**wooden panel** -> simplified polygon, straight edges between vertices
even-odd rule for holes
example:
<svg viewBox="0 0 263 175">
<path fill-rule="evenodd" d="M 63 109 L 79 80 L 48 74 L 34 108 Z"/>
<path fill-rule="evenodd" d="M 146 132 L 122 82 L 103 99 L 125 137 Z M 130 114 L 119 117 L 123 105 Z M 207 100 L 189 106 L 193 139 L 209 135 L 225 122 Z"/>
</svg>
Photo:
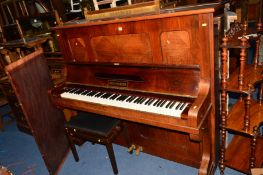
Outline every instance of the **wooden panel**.
<svg viewBox="0 0 263 175">
<path fill-rule="evenodd" d="M 42 51 L 37 51 L 27 56 L 22 59 L 7 66 L 6 69 L 9 78 L 12 84 L 12 86 L 21 105 L 24 114 L 30 127 L 36 142 L 50 174 L 55 174 L 62 160 L 66 154 L 68 150 L 68 142 L 66 137 L 64 133 L 64 118 L 62 112 L 53 106 L 48 97 L 47 91 L 52 87 L 52 83 L 46 61 L 42 54 Z"/>
<path fill-rule="evenodd" d="M 93 22 L 75 25 L 68 25 L 63 28 L 56 30 L 60 33 L 59 40 L 63 40 L 60 44 L 64 54 L 64 58 L 69 61 L 80 62 L 103 62 L 140 63 L 163 64 L 199 64 L 202 78 L 211 77 L 210 67 L 213 63 L 211 57 L 214 55 L 206 50 L 211 47 L 209 37 L 212 36 L 211 27 L 213 27 L 213 21 L 209 20 L 212 15 L 202 14 L 196 15 L 168 17 L 159 15 L 157 20 L 155 16 L 149 16 L 154 19 L 148 20 L 129 21 L 129 19 L 121 20 L 120 19 L 116 20 L 99 22 Z M 82 43 L 79 48 L 75 47 L 73 41 L 77 41 Z M 139 54 L 143 55 L 144 59 L 142 59 Z M 167 44 L 168 36 L 170 44 Z M 136 39 L 131 40 L 132 36 Z M 72 52 L 73 48 L 77 50 Z M 145 40 L 144 44 L 141 40 Z"/>
<path fill-rule="evenodd" d="M 190 42 L 189 33 L 186 31 L 172 31 L 170 32 L 163 32 L 161 35 L 161 39 L 162 49 L 163 59 L 167 60 L 168 64 L 180 63 L 181 64 L 189 64 L 191 57 L 192 57 L 191 52 Z"/>
<path fill-rule="evenodd" d="M 200 72 L 199 67 L 195 65 L 182 67 L 176 66 L 159 66 L 155 65 L 149 66 L 136 65 L 132 66 L 118 65 L 117 66 L 111 65 L 93 65 L 85 66 L 73 65 L 69 66 L 68 64 L 68 72 L 67 81 L 72 82 L 89 85 L 93 85 L 103 87 L 121 88 L 124 89 L 144 91 L 160 93 L 164 93 L 176 95 L 192 97 L 196 97 L 199 91 L 198 87 L 200 79 Z M 117 86 L 114 87 L 113 84 L 109 84 L 109 80 L 119 82 L 126 83 L 126 86 L 119 87 Z M 136 78 L 142 81 L 133 80 L 131 78 Z M 98 75 L 105 75 L 104 78 Z M 84 76 L 74 76 L 76 75 L 86 75 Z"/>
<path fill-rule="evenodd" d="M 84 39 L 79 37 L 80 38 L 71 38 L 68 40 L 71 54 L 72 59 L 75 60 L 82 61 L 86 60 L 86 61 L 90 59 L 88 57 L 86 45 Z"/>
<path fill-rule="evenodd" d="M 139 145 L 143 147 L 143 151 L 150 154 L 156 155 L 160 157 L 178 162 L 194 167 L 198 168 L 200 165 L 202 150 L 201 152 L 202 143 L 193 141 L 190 141 L 188 134 L 184 134 L 180 132 L 173 131 L 165 129 L 132 123 L 128 123 L 129 129 L 129 134 L 133 144 Z"/>
<path fill-rule="evenodd" d="M 149 37 L 147 34 L 143 33 L 144 34 L 133 34 L 123 35 L 103 36 L 99 36 L 91 38 L 91 43 L 93 52 L 96 57 L 95 61 L 106 62 L 122 62 L 139 63 L 137 62 L 144 63 L 152 63 L 152 53 L 150 44 Z M 119 29 L 122 30 L 122 28 Z"/>
</svg>

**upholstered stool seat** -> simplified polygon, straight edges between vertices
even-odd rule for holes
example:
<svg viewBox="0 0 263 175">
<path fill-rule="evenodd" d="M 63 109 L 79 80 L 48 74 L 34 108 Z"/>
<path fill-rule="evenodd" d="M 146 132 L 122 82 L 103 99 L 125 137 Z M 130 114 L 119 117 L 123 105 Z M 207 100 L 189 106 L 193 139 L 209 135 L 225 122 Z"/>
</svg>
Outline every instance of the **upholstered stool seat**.
<svg viewBox="0 0 263 175">
<path fill-rule="evenodd" d="M 118 125 L 120 122 L 120 120 L 108 117 L 105 117 L 101 115 L 88 113 L 80 112 L 76 117 L 72 117 L 72 119 L 64 125 L 67 127 L 81 130 L 86 132 L 90 132 L 106 137 L 110 134 L 111 130 L 118 126 Z"/>
<path fill-rule="evenodd" d="M 102 144 L 106 146 L 109 156 L 113 170 L 114 174 L 118 174 L 118 171 L 116 162 L 113 150 L 112 143 L 115 138 L 121 130 L 122 125 L 120 120 L 100 115 L 91 113 L 79 112 L 77 116 L 74 117 L 73 116 L 71 120 L 65 123 L 65 128 L 66 132 L 71 148 L 74 157 L 76 161 L 80 160 L 75 147 L 74 139 L 78 139 L 78 138 L 90 141 L 90 142 Z"/>
</svg>

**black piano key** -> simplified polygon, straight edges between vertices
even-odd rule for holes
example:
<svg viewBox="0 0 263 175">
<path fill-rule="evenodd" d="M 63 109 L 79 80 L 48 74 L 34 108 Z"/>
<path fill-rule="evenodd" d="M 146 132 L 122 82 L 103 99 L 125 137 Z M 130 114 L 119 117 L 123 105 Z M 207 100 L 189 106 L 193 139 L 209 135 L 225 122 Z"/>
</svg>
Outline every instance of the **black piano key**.
<svg viewBox="0 0 263 175">
<path fill-rule="evenodd" d="M 94 97 L 98 96 L 101 92 L 99 92 L 97 91 L 94 95 Z"/>
<path fill-rule="evenodd" d="M 116 99 L 119 101 L 122 101 L 126 99 L 127 97 L 127 95 L 122 95 Z"/>
<path fill-rule="evenodd" d="M 134 96 L 129 102 L 133 102 L 137 97 L 138 96 Z"/>
<path fill-rule="evenodd" d="M 151 98 L 149 98 L 145 103 L 145 105 L 149 105 L 148 104 L 151 100 Z"/>
<path fill-rule="evenodd" d="M 75 88 L 70 91 L 69 92 L 69 93 L 73 93 L 78 89 Z"/>
<path fill-rule="evenodd" d="M 94 91 L 91 90 L 91 91 L 86 94 L 86 96 L 90 96 L 90 93 L 91 95 Z"/>
<path fill-rule="evenodd" d="M 92 92 L 87 95 L 89 96 L 93 96 L 99 92 L 96 91 L 92 91 Z"/>
<path fill-rule="evenodd" d="M 135 97 L 133 96 L 129 96 L 131 97 L 126 100 L 127 102 L 131 102 L 131 100 Z"/>
<path fill-rule="evenodd" d="M 122 99 L 121 101 L 124 101 L 130 96 L 126 95 L 125 95 Z"/>
<path fill-rule="evenodd" d="M 129 102 L 134 103 L 135 103 L 135 101 L 140 97 L 134 96 L 134 98 Z"/>
<path fill-rule="evenodd" d="M 129 102 L 129 100 L 134 96 L 128 96 L 128 98 L 124 101 Z"/>
<path fill-rule="evenodd" d="M 67 92 L 72 93 L 77 89 L 73 88 L 69 91 Z"/>
<path fill-rule="evenodd" d="M 117 94 L 113 93 L 109 98 L 111 100 L 112 100 L 112 96 L 113 97 Z"/>
<path fill-rule="evenodd" d="M 71 92 L 70 90 L 70 93 L 73 93 L 79 89 L 74 88 Z"/>
<path fill-rule="evenodd" d="M 166 108 L 169 108 L 172 102 L 171 100 L 166 106 Z"/>
<path fill-rule="evenodd" d="M 153 97 L 152 100 L 148 103 L 148 107 L 149 106 L 153 103 L 155 99 Z"/>
<path fill-rule="evenodd" d="M 162 100 L 161 100 L 155 105 L 158 107 L 159 107 L 162 102 Z"/>
<path fill-rule="evenodd" d="M 99 97 L 104 94 L 104 92 L 100 92 L 96 94 L 95 97 Z"/>
<path fill-rule="evenodd" d="M 114 93 L 107 93 L 103 95 L 103 98 L 107 99 Z"/>
<path fill-rule="evenodd" d="M 119 100 L 124 96 L 122 95 L 121 95 L 117 98 L 116 99 L 117 101 L 121 101 Z"/>
<path fill-rule="evenodd" d="M 137 104 L 141 104 L 140 103 L 143 99 L 143 97 L 139 97 L 141 98 L 137 101 Z"/>
<path fill-rule="evenodd" d="M 133 103 L 137 103 L 141 98 L 142 97 L 138 97 L 136 100 L 135 99 Z"/>
<path fill-rule="evenodd" d="M 180 108 L 181 111 L 187 104 L 188 103 L 184 103 Z"/>
<path fill-rule="evenodd" d="M 157 100 L 153 105 L 154 106 L 156 106 L 160 101 L 161 100 Z"/>
<path fill-rule="evenodd" d="M 78 94 L 78 95 L 84 92 L 86 90 L 82 89 L 80 89 L 76 92 L 74 93 L 77 94 Z"/>
<path fill-rule="evenodd" d="M 164 107 L 163 106 L 167 101 L 168 100 L 163 100 L 163 101 L 160 106 L 160 107 Z"/>
<path fill-rule="evenodd" d="M 113 96 L 112 97 L 111 99 L 113 100 L 117 100 L 115 99 L 121 94 L 117 94 Z"/>
<path fill-rule="evenodd" d="M 144 97 L 140 102 L 141 105 L 143 102 L 146 102 L 144 101 L 148 98 Z"/>
<path fill-rule="evenodd" d="M 158 104 L 158 107 L 163 107 L 161 105 L 163 104 L 165 100 L 162 100 L 161 103 Z"/>
<path fill-rule="evenodd" d="M 69 92 L 73 89 L 75 88 L 64 87 L 62 91 L 63 92 Z"/>
<path fill-rule="evenodd" d="M 107 96 L 108 94 L 109 96 L 109 93 L 105 93 L 99 98 L 101 98 L 105 99 Z"/>
<path fill-rule="evenodd" d="M 111 96 L 110 99 L 112 100 L 116 95 L 117 94 L 115 94 Z"/>
<path fill-rule="evenodd" d="M 81 95 L 85 95 L 89 93 L 91 91 L 88 90 L 86 90 L 82 92 Z"/>
<path fill-rule="evenodd" d="M 145 97 L 140 97 L 140 98 L 137 103 L 137 104 L 141 104 L 141 103 L 144 98 Z"/>
<path fill-rule="evenodd" d="M 177 102 L 173 101 L 170 106 L 169 108 L 171 109 L 175 104 Z"/>
<path fill-rule="evenodd" d="M 176 107 L 175 109 L 178 110 L 183 103 L 181 101 Z"/>
</svg>

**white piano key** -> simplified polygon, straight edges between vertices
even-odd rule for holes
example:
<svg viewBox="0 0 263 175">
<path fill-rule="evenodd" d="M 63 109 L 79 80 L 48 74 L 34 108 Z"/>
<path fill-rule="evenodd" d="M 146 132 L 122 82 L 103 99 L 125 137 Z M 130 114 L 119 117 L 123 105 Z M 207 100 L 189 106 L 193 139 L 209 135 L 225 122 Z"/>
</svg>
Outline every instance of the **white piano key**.
<svg viewBox="0 0 263 175">
<path fill-rule="evenodd" d="M 154 99 L 152 103 L 149 106 L 149 102 L 146 104 L 147 101 L 153 98 L 146 98 L 146 100 L 141 104 L 136 101 L 137 99 L 142 98 L 138 96 L 134 96 L 135 98 L 131 101 L 125 101 L 131 97 L 129 95 L 124 101 L 118 100 L 116 100 L 124 94 L 118 94 L 114 93 L 112 94 L 107 98 L 102 98 L 103 95 L 108 94 L 105 92 L 103 93 L 99 91 L 91 91 L 86 94 L 83 94 L 88 91 L 90 90 L 83 90 L 83 92 L 79 93 L 73 93 L 78 91 L 81 89 L 73 88 L 71 89 L 73 90 L 64 91 L 66 92 L 61 93 L 61 97 L 70 99 L 83 101 L 88 102 L 105 105 L 119 107 L 129 109 L 136 110 L 144 112 L 152 113 L 170 116 L 175 117 L 180 117 L 182 113 L 187 106 L 188 104 L 184 105 L 180 110 L 181 104 L 178 108 L 177 106 L 180 102 L 176 101 L 172 108 L 166 107 L 166 106 L 172 101 L 168 100 L 161 106 L 157 106 L 158 103 L 155 102 L 160 101 L 160 99 Z M 90 96 L 88 95 L 91 94 L 96 93 L 94 95 Z M 100 95 L 101 96 L 97 97 L 96 97 L 99 93 Z M 117 95 L 114 99 L 110 99 L 115 96 Z M 161 104 L 163 103 L 162 101 Z M 177 107 L 178 109 L 175 108 Z"/>
</svg>

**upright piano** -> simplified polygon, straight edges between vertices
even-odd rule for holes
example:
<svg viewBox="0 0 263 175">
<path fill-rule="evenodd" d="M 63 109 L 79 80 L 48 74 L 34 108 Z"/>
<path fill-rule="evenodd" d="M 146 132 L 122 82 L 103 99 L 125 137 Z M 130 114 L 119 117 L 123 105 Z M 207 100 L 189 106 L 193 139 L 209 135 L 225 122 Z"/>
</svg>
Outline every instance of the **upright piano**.
<svg viewBox="0 0 263 175">
<path fill-rule="evenodd" d="M 223 5 L 220 3 L 212 3 L 205 5 L 179 9 L 161 10 L 158 14 L 139 15 L 126 18 L 85 21 L 75 21 L 52 29 L 56 31 L 60 48 L 65 59 L 67 72 L 66 81 L 56 86 L 49 92 L 52 101 L 57 107 L 95 113 L 124 120 L 128 127 L 128 133 L 132 143 L 137 146 L 141 146 L 144 152 L 193 167 L 199 168 L 199 174 L 213 174 L 216 166 L 216 142 L 215 95 L 214 28 L 214 18 L 217 11 Z M 115 143 L 127 146 L 120 137 Z"/>
</svg>

